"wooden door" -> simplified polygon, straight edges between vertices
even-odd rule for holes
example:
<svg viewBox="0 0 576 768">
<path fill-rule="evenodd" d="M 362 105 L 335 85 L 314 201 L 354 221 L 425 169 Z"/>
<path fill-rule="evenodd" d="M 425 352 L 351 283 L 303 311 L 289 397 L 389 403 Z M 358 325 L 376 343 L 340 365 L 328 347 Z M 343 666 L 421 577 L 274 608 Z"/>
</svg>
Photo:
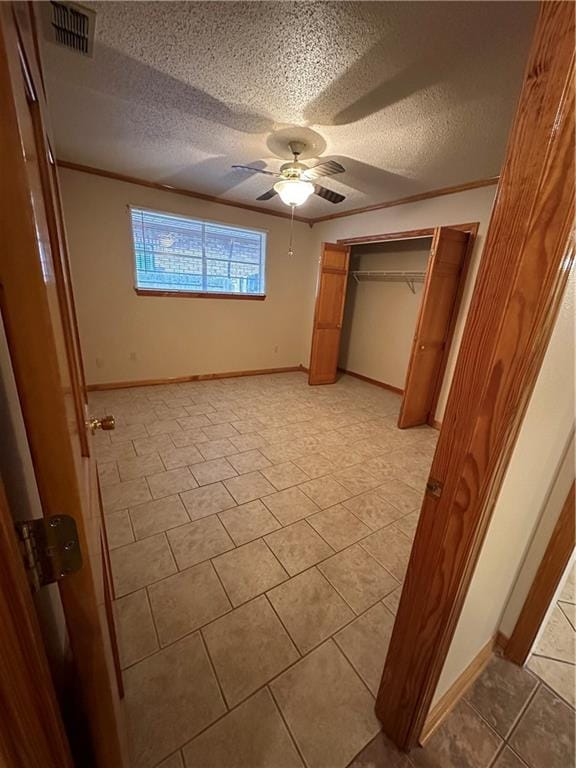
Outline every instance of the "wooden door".
<svg viewBox="0 0 576 768">
<path fill-rule="evenodd" d="M 0 765 L 10 768 L 72 768 L 72 760 L 49 670 L 36 613 L 15 535 L 13 522 L 1 482 L 0 483 L 0 709 L 2 715 L 0 730 Z"/>
<path fill-rule="evenodd" d="M 83 765 L 123 766 L 115 709 L 118 695 L 110 649 L 115 647 L 105 624 L 105 564 L 101 548 L 101 516 L 94 463 L 90 455 L 86 426 L 86 402 L 55 170 L 49 135 L 32 4 L 4 3 L 0 5 L 0 159 L 4 184 L 1 203 L 3 252 L 0 262 L 0 305 L 44 515 L 65 514 L 75 518 L 83 557 L 83 568 L 58 582 L 76 676 L 73 707 L 81 713 L 92 734 Z"/>
<path fill-rule="evenodd" d="M 459 293 L 460 276 L 465 262 L 469 235 L 461 231 L 439 226 L 434 234 L 421 303 L 398 422 L 400 429 L 427 423 L 431 414 L 439 379 L 442 374 L 444 354 Z"/>
<path fill-rule="evenodd" d="M 349 266 L 350 248 L 339 244 L 324 243 L 322 247 L 313 328 L 309 373 L 309 384 L 330 384 L 336 382 L 342 324 L 345 302 Z"/>
</svg>

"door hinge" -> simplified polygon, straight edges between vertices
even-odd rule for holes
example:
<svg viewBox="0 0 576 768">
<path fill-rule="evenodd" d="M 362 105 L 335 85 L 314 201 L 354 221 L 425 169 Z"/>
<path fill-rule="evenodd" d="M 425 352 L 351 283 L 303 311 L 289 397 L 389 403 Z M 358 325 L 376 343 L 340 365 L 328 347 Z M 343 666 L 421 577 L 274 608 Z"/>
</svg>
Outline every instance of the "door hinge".
<svg viewBox="0 0 576 768">
<path fill-rule="evenodd" d="M 82 565 L 82 557 L 75 520 L 69 515 L 56 515 L 21 521 L 16 521 L 15 526 L 26 571 L 33 591 L 37 591 L 44 586 L 55 582 L 80 569 Z"/>
<path fill-rule="evenodd" d="M 443 483 L 435 478 L 430 477 L 426 485 L 426 492 L 432 495 L 437 498 L 441 498 L 443 487 Z"/>
</svg>

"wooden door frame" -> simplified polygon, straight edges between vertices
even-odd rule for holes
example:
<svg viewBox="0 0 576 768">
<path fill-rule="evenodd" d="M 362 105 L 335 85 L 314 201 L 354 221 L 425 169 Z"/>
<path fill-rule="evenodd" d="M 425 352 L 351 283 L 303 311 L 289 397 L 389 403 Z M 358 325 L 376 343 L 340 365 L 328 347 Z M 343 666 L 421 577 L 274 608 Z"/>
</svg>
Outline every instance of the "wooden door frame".
<svg viewBox="0 0 576 768">
<path fill-rule="evenodd" d="M 540 7 L 519 104 L 509 140 L 505 161 L 433 463 L 375 707 L 386 734 L 402 749 L 410 749 L 419 741 L 490 521 L 491 515 L 549 340 L 574 256 L 574 5 L 562 2 L 543 2 Z"/>
<path fill-rule="evenodd" d="M 573 481 L 571 486 L 524 604 L 513 631 L 503 649 L 504 656 L 514 663 L 523 666 L 527 660 L 546 615 L 562 579 L 576 545 L 575 502 L 575 485 Z"/>
<path fill-rule="evenodd" d="M 394 241 L 404 241 L 413 239 L 432 238 L 440 227 L 462 231 L 468 234 L 468 243 L 464 257 L 451 318 L 438 374 L 434 393 L 427 423 L 434 428 L 440 428 L 440 423 L 434 418 L 443 382 L 453 340 L 457 320 L 459 315 L 464 289 L 468 277 L 472 254 L 477 238 L 479 222 L 469 222 L 453 225 L 441 225 L 404 231 L 375 234 L 338 239 L 336 244 L 349 246 L 367 244 L 376 244 Z M 387 388 L 394 389 L 389 385 L 385 385 L 381 382 L 374 382 Z M 430 265 L 430 255 L 427 264 L 427 272 Z M 373 381 L 365 376 L 364 380 Z M 349 375 L 363 376 L 353 373 Z M 421 303 L 420 312 L 423 308 Z"/>
<path fill-rule="evenodd" d="M 14 521 L 0 480 L 0 722 L 0 763 L 7 768 L 72 768 L 72 758 L 49 668 L 37 615 L 14 530 Z"/>
</svg>

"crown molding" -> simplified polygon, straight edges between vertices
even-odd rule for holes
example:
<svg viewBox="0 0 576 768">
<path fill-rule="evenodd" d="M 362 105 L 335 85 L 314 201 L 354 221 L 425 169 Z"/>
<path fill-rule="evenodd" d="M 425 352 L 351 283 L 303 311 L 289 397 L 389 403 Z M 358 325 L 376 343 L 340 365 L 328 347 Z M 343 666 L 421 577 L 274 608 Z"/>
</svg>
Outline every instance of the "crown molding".
<svg viewBox="0 0 576 768">
<path fill-rule="evenodd" d="M 272 210 L 197 192 L 179 187 L 127 175 L 103 169 L 58 159 L 56 163 L 59 168 L 67 169 L 146 187 L 177 194 L 217 204 L 223 205 L 290 220 L 292 215 L 287 212 Z M 310 224 L 310 219 L 295 215 L 293 220 Z"/>
<path fill-rule="evenodd" d="M 311 225 L 334 219 L 346 217 L 379 210 L 420 201 L 432 198 L 439 197 L 488 186 L 496 185 L 499 180 L 499 176 L 487 178 L 448 187 L 439 188 L 425 192 L 388 201 L 345 211 L 337 212 L 308 220 Z"/>
<path fill-rule="evenodd" d="M 289 220 L 292 214 L 234 201 L 190 190 L 94 167 L 58 159 L 56 162 L 58 167 L 76 171 L 159 190 L 173 193 L 217 204 L 224 205 Z M 440 188 L 417 194 L 375 204 L 316 217 L 294 216 L 294 220 L 312 226 L 325 221 L 352 216 L 402 205 L 498 184 L 499 176 L 469 182 L 453 186 Z"/>
</svg>

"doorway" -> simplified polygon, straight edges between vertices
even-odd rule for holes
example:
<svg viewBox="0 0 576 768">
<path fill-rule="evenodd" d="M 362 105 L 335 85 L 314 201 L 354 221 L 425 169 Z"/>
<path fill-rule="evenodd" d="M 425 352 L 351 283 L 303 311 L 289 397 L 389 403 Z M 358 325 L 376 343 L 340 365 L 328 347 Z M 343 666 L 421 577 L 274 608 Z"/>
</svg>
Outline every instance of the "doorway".
<svg viewBox="0 0 576 768">
<path fill-rule="evenodd" d="M 369 236 L 323 245 L 321 257 L 314 321 L 309 373 L 309 385 L 335 383 L 339 366 L 352 375 L 403 395 L 397 427 L 404 428 L 427 424 L 436 427 L 435 412 L 459 307 L 477 224 L 464 225 Z"/>
</svg>

